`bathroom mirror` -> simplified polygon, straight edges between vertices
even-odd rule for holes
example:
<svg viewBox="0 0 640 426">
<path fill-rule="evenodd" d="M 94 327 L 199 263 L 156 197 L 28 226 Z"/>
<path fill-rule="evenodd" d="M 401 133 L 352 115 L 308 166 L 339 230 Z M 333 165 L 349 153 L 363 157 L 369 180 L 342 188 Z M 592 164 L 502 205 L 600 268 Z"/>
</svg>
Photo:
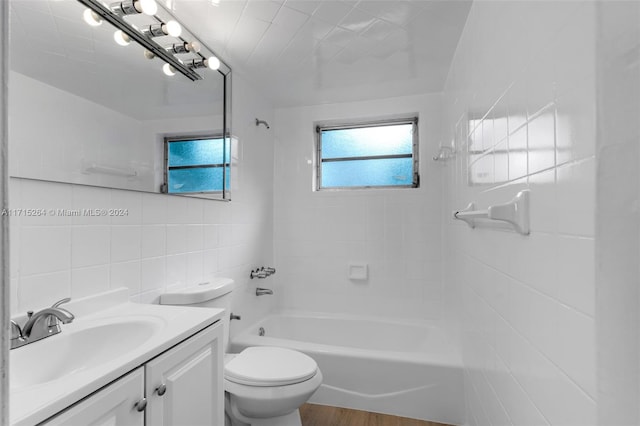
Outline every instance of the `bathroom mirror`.
<svg viewBox="0 0 640 426">
<path fill-rule="evenodd" d="M 162 192 L 229 200 L 230 128 L 230 68 L 222 62 L 218 70 L 206 68 L 196 70 L 202 79 L 194 81 L 179 73 L 169 76 L 163 73 L 164 62 L 157 57 L 148 59 L 142 46 L 132 41 L 123 47 L 114 38 L 115 28 L 105 20 L 98 26 L 91 26 L 82 18 L 87 8 L 76 0 L 10 0 L 9 146 L 11 159 L 10 176 L 15 177 L 151 192 Z M 169 149 L 169 141 L 212 140 L 222 141 L 222 161 L 191 164 L 181 156 L 182 167 L 216 167 L 216 186 L 189 185 L 184 182 L 171 184 L 170 158 L 172 153 L 185 154 L 185 149 Z M 144 19 L 156 18 L 141 14 L 122 18 L 137 28 L 144 28 Z M 175 43 L 176 38 L 168 35 L 152 38 L 162 47 Z M 193 40 L 193 36 L 183 26 L 180 37 Z M 172 179 L 186 179 L 184 169 Z M 169 13 L 160 7 L 155 17 L 162 15 Z M 206 173 L 199 173 L 200 179 L 208 179 Z M 175 55 L 186 62 L 184 55 Z"/>
</svg>

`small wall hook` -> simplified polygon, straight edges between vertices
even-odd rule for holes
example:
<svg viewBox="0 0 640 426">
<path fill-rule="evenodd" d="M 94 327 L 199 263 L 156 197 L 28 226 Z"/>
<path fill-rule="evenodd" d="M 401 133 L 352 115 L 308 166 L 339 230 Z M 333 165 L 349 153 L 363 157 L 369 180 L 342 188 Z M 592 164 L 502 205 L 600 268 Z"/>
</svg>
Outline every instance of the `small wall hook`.
<svg viewBox="0 0 640 426">
<path fill-rule="evenodd" d="M 260 126 L 258 125 L 263 124 L 267 129 L 271 129 L 270 128 L 269 124 L 265 121 L 264 120 L 260 120 L 257 118 L 255 119 L 256 125 L 256 126 Z"/>
</svg>

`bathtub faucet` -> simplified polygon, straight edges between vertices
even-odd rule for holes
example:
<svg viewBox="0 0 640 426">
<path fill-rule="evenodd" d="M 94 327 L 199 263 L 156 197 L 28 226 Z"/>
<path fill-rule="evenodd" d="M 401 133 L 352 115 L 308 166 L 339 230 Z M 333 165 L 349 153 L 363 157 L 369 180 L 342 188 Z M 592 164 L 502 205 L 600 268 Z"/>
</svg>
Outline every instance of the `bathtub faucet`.
<svg viewBox="0 0 640 426">
<path fill-rule="evenodd" d="M 272 295 L 273 293 L 274 292 L 270 289 L 257 287 L 256 290 L 256 296 L 267 295 Z"/>
</svg>

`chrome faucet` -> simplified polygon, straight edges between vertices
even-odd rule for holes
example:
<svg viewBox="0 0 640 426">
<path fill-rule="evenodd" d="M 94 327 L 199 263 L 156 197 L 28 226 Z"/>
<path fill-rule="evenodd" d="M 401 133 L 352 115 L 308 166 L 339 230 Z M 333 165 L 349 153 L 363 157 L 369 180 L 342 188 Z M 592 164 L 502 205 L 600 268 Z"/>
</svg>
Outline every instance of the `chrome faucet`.
<svg viewBox="0 0 640 426">
<path fill-rule="evenodd" d="M 58 306 L 71 300 L 70 298 L 65 298 L 55 303 L 52 307 L 43 309 L 35 313 L 32 311 L 27 312 L 27 321 L 21 328 L 15 321 L 11 320 L 11 350 L 56 334 L 61 332 L 60 323 L 66 324 L 72 322 L 75 318 L 73 314 L 67 310 Z"/>
<path fill-rule="evenodd" d="M 257 287 L 256 290 L 256 296 L 267 295 L 272 295 L 273 293 L 274 292 L 270 289 Z"/>
<path fill-rule="evenodd" d="M 262 279 L 269 277 L 271 275 L 276 273 L 276 269 L 272 267 L 264 267 L 264 266 L 251 271 L 250 276 L 251 279 L 257 278 Z"/>
</svg>

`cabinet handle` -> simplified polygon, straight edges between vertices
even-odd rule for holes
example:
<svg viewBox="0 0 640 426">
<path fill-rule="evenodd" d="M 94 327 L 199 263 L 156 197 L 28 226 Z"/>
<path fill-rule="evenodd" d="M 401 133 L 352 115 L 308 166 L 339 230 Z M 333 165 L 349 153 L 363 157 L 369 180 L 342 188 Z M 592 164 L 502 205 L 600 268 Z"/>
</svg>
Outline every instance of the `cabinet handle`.
<svg viewBox="0 0 640 426">
<path fill-rule="evenodd" d="M 142 399 L 134 404 L 134 408 L 139 412 L 140 412 L 144 411 L 147 405 L 147 401 L 146 398 L 142 398 Z"/>
<path fill-rule="evenodd" d="M 166 384 L 162 383 L 158 388 L 157 386 L 156 391 L 159 396 L 163 396 L 166 392 L 167 389 Z"/>
</svg>

